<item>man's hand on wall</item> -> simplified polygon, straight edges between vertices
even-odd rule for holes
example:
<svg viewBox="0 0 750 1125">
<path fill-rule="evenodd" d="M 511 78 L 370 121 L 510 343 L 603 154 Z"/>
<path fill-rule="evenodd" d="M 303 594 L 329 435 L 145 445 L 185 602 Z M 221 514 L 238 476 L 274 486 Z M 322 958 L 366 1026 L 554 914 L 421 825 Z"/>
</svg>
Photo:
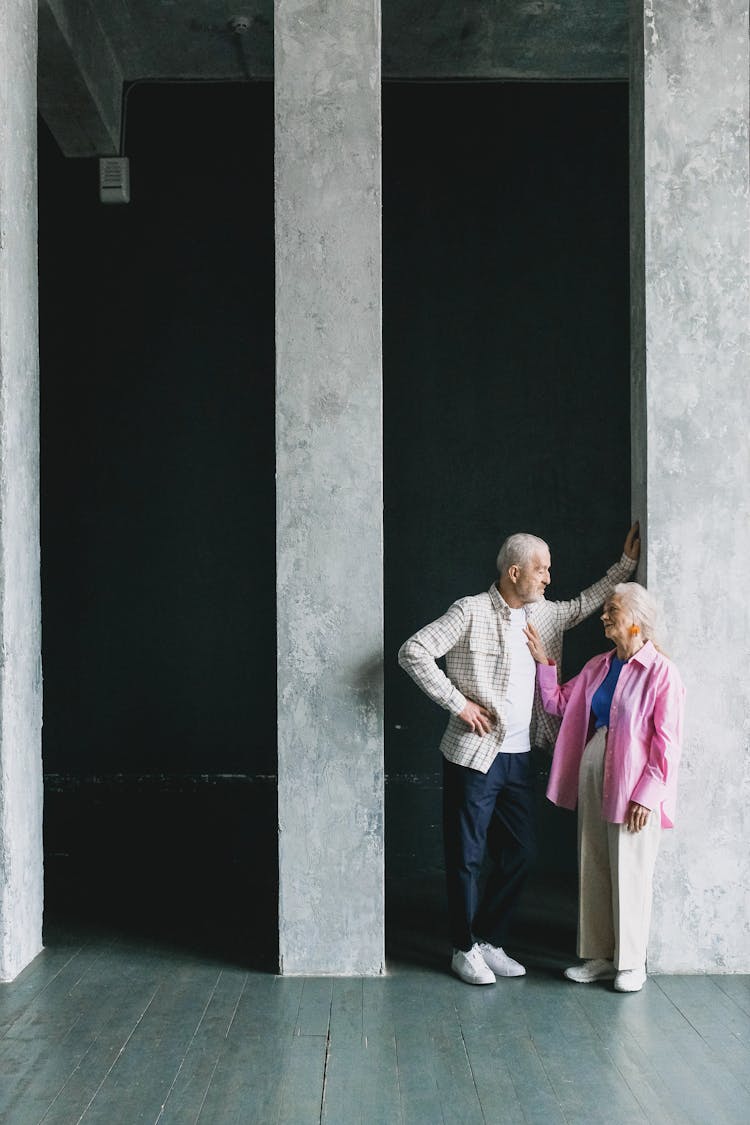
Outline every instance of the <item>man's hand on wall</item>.
<svg viewBox="0 0 750 1125">
<path fill-rule="evenodd" d="M 640 551 L 639 523 L 637 520 L 632 526 L 629 531 L 626 538 L 623 550 L 625 555 L 630 558 L 637 561 L 639 557 Z"/>
</svg>

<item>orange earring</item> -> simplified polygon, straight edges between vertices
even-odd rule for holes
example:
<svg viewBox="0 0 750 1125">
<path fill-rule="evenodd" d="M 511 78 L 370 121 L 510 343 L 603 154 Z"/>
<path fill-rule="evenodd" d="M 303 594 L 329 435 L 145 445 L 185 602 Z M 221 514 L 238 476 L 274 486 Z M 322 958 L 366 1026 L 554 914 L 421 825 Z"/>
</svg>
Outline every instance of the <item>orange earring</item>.
<svg viewBox="0 0 750 1125">
<path fill-rule="evenodd" d="M 640 629 L 638 625 L 634 624 L 629 627 L 629 632 L 631 636 L 636 636 L 640 633 Z"/>
</svg>

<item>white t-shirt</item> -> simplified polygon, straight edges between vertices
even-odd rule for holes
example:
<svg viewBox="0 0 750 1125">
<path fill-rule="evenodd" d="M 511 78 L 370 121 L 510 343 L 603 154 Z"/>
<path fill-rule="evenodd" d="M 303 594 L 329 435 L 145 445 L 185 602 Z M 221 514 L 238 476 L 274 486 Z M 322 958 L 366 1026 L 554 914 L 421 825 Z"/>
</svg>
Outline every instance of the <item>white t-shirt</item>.
<svg viewBox="0 0 750 1125">
<path fill-rule="evenodd" d="M 499 751 L 506 753 L 528 752 L 530 748 L 529 729 L 532 711 L 536 673 L 536 664 L 529 650 L 526 637 L 523 631 L 527 620 L 525 608 L 514 609 L 510 608 L 510 622 L 506 636 L 510 658 L 510 671 L 505 708 L 507 731 Z"/>
</svg>

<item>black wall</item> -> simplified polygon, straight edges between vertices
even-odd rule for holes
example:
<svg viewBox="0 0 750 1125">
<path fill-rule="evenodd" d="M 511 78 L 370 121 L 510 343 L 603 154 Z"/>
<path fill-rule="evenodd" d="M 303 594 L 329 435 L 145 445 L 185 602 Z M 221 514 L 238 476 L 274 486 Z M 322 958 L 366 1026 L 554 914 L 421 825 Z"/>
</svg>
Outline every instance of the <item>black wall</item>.
<svg viewBox="0 0 750 1125">
<path fill-rule="evenodd" d="M 136 85 L 128 93 L 126 150 L 131 162 L 132 203 L 119 206 L 98 203 L 98 162 L 64 160 L 40 125 L 43 635 L 45 722 L 47 898 L 52 907 L 88 908 L 98 918 L 115 914 L 118 925 L 158 926 L 225 945 L 230 931 L 244 956 L 271 950 L 275 941 L 276 847 L 273 130 L 273 88 L 267 84 L 239 86 Z"/>
<path fill-rule="evenodd" d="M 628 102 L 624 85 L 388 85 L 384 91 L 386 568 L 387 844 L 392 919 L 412 904 L 423 916 L 431 907 L 419 897 L 441 865 L 438 744 L 448 715 L 430 703 L 396 666 L 396 649 L 412 631 L 441 614 L 455 598 L 487 589 L 495 576 L 495 556 L 502 539 L 516 530 L 533 531 L 552 545 L 552 598 L 570 597 L 619 557 L 629 522 Z M 574 819 L 539 799 L 543 869 L 565 872 L 575 868 Z M 571 674 L 604 643 L 597 618 L 567 634 L 565 672 Z M 543 791 L 547 761 L 539 757 L 539 783 Z"/>
<path fill-rule="evenodd" d="M 273 189 L 272 93 L 270 86 L 134 86 L 128 97 L 127 152 L 131 159 L 132 203 L 108 207 L 98 202 L 96 161 L 64 161 L 43 135 L 41 167 L 41 273 L 45 718 L 45 768 L 55 772 L 275 772 Z"/>
</svg>

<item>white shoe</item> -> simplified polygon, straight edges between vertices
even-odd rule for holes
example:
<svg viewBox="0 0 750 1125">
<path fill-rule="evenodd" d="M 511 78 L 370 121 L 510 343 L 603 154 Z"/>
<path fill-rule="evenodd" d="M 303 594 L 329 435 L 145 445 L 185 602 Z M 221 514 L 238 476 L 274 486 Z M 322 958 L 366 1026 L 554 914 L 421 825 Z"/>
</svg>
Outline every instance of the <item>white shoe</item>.
<svg viewBox="0 0 750 1125">
<path fill-rule="evenodd" d="M 495 983 L 496 978 L 494 973 L 484 959 L 476 942 L 469 951 L 454 950 L 451 963 L 451 970 L 466 983 L 480 985 L 491 984 Z"/>
<path fill-rule="evenodd" d="M 525 975 L 526 971 L 523 966 L 505 953 L 503 949 L 486 942 L 481 942 L 478 947 L 481 954 L 486 964 L 497 976 L 508 977 L 516 977 Z"/>
<path fill-rule="evenodd" d="M 617 975 L 613 962 L 603 959 L 591 959 L 580 965 L 567 968 L 564 972 L 565 978 L 578 983 L 589 983 L 604 979 L 612 979 Z"/>
<path fill-rule="evenodd" d="M 641 990 L 647 978 L 645 968 L 635 968 L 633 969 L 620 970 L 615 977 L 614 989 L 619 992 L 637 992 Z"/>
</svg>

